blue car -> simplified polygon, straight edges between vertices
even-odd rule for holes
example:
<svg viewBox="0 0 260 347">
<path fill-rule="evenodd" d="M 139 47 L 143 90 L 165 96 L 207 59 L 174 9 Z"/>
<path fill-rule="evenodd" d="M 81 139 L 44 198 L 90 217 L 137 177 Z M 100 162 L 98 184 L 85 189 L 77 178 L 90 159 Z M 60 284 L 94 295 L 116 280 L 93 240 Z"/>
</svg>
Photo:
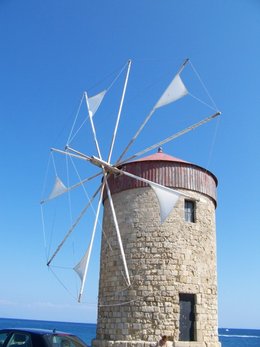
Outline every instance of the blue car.
<svg viewBox="0 0 260 347">
<path fill-rule="evenodd" d="M 74 335 L 67 333 L 59 332 L 55 330 L 33 329 L 13 329 L 8 329 L 0 330 L 0 347 L 87 347 L 87 345 L 80 339 Z"/>
</svg>

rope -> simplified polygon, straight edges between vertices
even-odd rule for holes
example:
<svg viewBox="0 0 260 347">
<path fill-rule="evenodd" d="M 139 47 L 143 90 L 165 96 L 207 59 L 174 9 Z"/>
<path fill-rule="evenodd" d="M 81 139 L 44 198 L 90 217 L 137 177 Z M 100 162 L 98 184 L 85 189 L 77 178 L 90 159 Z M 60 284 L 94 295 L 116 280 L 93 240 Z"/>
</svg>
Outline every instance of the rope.
<svg viewBox="0 0 260 347">
<path fill-rule="evenodd" d="M 70 140 L 70 144 L 72 142 L 81 129 L 87 121 L 89 117 L 89 114 L 85 120 L 84 118 L 84 120 L 81 124 L 77 130 L 74 134 L 74 135 Z M 69 143 L 68 144 L 69 146 Z"/>
<path fill-rule="evenodd" d="M 52 150 L 51 154 L 53 166 L 56 178 L 58 176 L 57 173 L 57 171 L 54 157 L 53 152 Z"/>
<path fill-rule="evenodd" d="M 115 78 L 111 83 L 107 89 L 107 92 L 110 90 L 120 76 L 128 65 L 128 62 L 124 64 L 124 65 L 119 72 Z"/>
<path fill-rule="evenodd" d="M 193 65 L 191 61 L 190 60 L 190 64 L 193 70 L 200 82 L 207 95 L 211 101 L 213 105 L 217 111 L 219 110 L 215 102 L 211 96 L 207 88 L 206 87 L 206 86 L 202 80 L 202 79 L 197 71 Z"/>
<path fill-rule="evenodd" d="M 73 270 L 72 268 L 68 267 L 54 266 L 50 266 L 49 269 L 55 278 L 58 282 L 69 294 L 75 301 L 78 301 L 77 298 L 71 291 L 62 281 L 54 271 L 53 269 L 56 268 L 56 269 Z M 80 302 L 82 303 L 95 306 L 97 305 L 96 301 L 95 303 L 85 302 Z M 76 279 L 77 275 L 75 272 L 75 277 Z M 77 287 L 76 292 L 78 292 L 79 291 Z M 76 281 L 75 281 L 76 283 L 78 282 Z"/>
<path fill-rule="evenodd" d="M 91 208 L 94 213 L 95 217 L 96 215 L 95 210 L 92 203 L 90 198 L 88 194 L 84 185 L 82 185 L 82 188 L 88 201 L 88 204 L 89 202 Z M 80 182 L 84 181 L 82 180 L 80 175 L 74 162 L 71 156 L 70 159 L 73 167 Z"/>
<path fill-rule="evenodd" d="M 82 210 L 77 218 L 74 223 L 73 223 L 65 236 L 48 262 L 47 264 L 48 266 L 59 251 L 69 236 L 75 229 L 75 228 L 78 224 L 86 212 L 91 202 L 89 202 Z M 100 186 L 93 196 L 92 199 L 94 199 L 98 192 L 99 192 L 100 188 Z"/>
<path fill-rule="evenodd" d="M 210 147 L 208 159 L 206 167 L 207 168 L 209 167 L 212 159 L 213 153 L 213 152 L 215 145 L 217 137 L 218 129 L 219 129 L 220 119 L 218 119 L 216 124 L 213 136 Z M 208 171 L 207 169 L 206 171 Z"/>
<path fill-rule="evenodd" d="M 53 265 L 49 267 L 51 268 L 50 269 L 56 268 L 56 269 L 71 270 L 73 269 L 70 267 L 63 266 L 57 265 Z"/>
<path fill-rule="evenodd" d="M 111 89 L 111 88 L 115 82 L 119 77 L 120 75 L 127 65 L 127 64 L 126 62 L 120 70 L 118 74 L 117 71 L 118 73 L 119 68 L 118 68 L 112 72 L 110 73 L 99 81 L 91 86 L 91 87 L 87 89 L 90 90 L 91 90 L 97 87 L 98 86 L 104 81 L 114 74 L 117 73 L 117 75 L 116 76 L 109 86 L 107 90 Z"/>
<path fill-rule="evenodd" d="M 46 261 L 47 263 L 48 255 L 46 233 L 45 221 L 43 209 L 43 205 L 41 202 L 40 207 L 41 214 L 42 228 L 43 234 L 44 248 Z M 50 152 L 48 159 L 48 161 L 45 174 L 44 177 L 44 181 L 43 185 L 42 194 L 41 193 L 42 198 L 41 201 L 43 201 L 44 194 L 46 189 L 47 179 L 48 174 L 50 167 L 50 163 L 52 155 L 52 152 Z"/>
<path fill-rule="evenodd" d="M 57 274 L 53 271 L 51 267 L 49 267 L 49 269 L 53 275 L 62 287 L 68 292 L 70 296 L 76 300 L 78 299 L 73 295 L 73 294 L 68 288 L 60 279 Z"/>
<path fill-rule="evenodd" d="M 66 191 L 68 192 L 68 202 L 69 212 L 70 220 L 70 224 L 71 226 L 73 221 L 72 214 L 72 210 L 71 195 L 70 190 Z M 65 156 L 66 164 L 67 181 L 67 187 L 71 186 L 70 185 L 69 169 L 68 164 L 68 156 Z"/>
<path fill-rule="evenodd" d="M 111 304 L 100 304 L 97 306 L 102 307 L 106 307 L 121 306 L 128 305 L 132 303 L 140 301 L 144 301 L 145 299 L 146 298 L 152 295 L 155 295 L 154 289 L 151 293 L 141 297 L 139 297 L 135 299 L 120 302 Z M 130 286 L 120 291 L 118 291 L 115 293 L 114 294 L 116 295 L 129 289 L 129 288 L 133 288 L 133 285 Z M 108 300 L 112 300 L 110 299 L 108 298 Z"/>
<path fill-rule="evenodd" d="M 45 223 L 43 210 L 43 206 L 41 203 L 40 207 L 41 211 L 41 219 L 42 223 L 43 237 L 44 245 L 45 253 L 46 263 L 48 259 L 47 248 L 46 236 Z"/>
<path fill-rule="evenodd" d="M 202 100 L 191 93 L 189 92 L 188 94 L 196 100 L 204 105 L 208 106 L 209 108 L 215 111 L 218 111 L 218 109 L 214 107 L 213 107 L 207 103 Z"/>
<path fill-rule="evenodd" d="M 44 177 L 42 190 L 41 195 L 42 198 L 41 201 L 45 200 L 43 198 L 45 194 L 46 190 L 47 182 L 47 177 L 50 169 L 51 153 L 50 151 L 48 158 L 48 160 L 45 173 Z"/>
<path fill-rule="evenodd" d="M 73 275 L 74 279 L 75 291 L 77 293 L 77 297 L 78 297 L 79 289 L 79 287 L 77 279 L 77 273 L 74 271 L 73 270 L 74 276 Z M 75 249 L 74 245 L 75 247 L 74 241 L 72 245 L 72 250 L 73 264 L 77 264 L 77 260 L 75 256 Z"/>
<path fill-rule="evenodd" d="M 99 304 L 99 307 L 109 307 L 118 306 L 122 306 L 127 305 L 133 302 L 139 301 L 142 299 L 140 298 L 136 298 L 138 299 L 129 300 L 131 301 L 126 301 L 121 303 L 107 304 Z"/>
<path fill-rule="evenodd" d="M 84 97 L 84 93 L 83 93 L 79 106 L 77 110 L 77 111 L 72 127 L 70 133 L 68 137 L 67 144 L 71 144 L 70 143 L 75 136 L 71 139 L 72 133 L 74 129 L 79 113 L 81 108 Z"/>
</svg>

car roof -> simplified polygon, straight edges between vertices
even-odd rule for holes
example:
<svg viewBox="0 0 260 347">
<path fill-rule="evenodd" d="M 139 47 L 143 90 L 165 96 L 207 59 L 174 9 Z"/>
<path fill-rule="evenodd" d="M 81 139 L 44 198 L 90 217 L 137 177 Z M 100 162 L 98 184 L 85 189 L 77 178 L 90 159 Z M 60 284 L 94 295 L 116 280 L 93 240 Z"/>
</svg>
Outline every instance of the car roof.
<svg viewBox="0 0 260 347">
<path fill-rule="evenodd" d="M 65 332 L 59 331 L 55 329 L 52 330 L 50 329 L 29 328 L 6 328 L 0 330 L 0 333 L 5 332 L 16 332 L 14 331 L 21 332 L 26 332 L 30 333 L 43 335 L 50 334 L 56 334 L 69 336 L 73 336 L 75 335 Z"/>
</svg>

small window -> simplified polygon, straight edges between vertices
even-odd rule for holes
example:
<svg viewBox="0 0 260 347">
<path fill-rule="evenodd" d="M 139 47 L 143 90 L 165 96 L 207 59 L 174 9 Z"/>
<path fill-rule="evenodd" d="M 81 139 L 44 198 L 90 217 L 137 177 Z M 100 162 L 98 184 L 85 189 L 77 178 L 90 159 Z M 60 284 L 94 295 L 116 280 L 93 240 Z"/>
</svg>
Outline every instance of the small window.
<svg viewBox="0 0 260 347">
<path fill-rule="evenodd" d="M 184 213 L 185 220 L 186 222 L 190 222 L 194 223 L 195 221 L 195 202 L 191 200 L 185 200 Z"/>
</svg>

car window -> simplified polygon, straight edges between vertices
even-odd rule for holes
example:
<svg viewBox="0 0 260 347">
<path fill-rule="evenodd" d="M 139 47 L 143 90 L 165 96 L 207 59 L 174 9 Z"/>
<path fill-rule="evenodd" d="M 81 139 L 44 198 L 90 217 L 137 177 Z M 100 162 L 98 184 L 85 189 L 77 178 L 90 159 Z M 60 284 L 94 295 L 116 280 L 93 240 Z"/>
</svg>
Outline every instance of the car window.
<svg viewBox="0 0 260 347">
<path fill-rule="evenodd" d="M 32 347 L 31 338 L 29 334 L 27 334 L 19 332 L 20 333 L 13 333 L 7 345 L 7 347 Z"/>
<path fill-rule="evenodd" d="M 56 334 L 54 335 L 47 335 L 45 336 L 48 340 L 51 346 L 54 347 L 85 347 L 87 346 L 76 337 L 77 336 L 61 335 Z"/>
<path fill-rule="evenodd" d="M 0 336 L 0 345 L 1 347 L 4 343 L 8 335 L 8 333 L 1 333 Z"/>
</svg>

